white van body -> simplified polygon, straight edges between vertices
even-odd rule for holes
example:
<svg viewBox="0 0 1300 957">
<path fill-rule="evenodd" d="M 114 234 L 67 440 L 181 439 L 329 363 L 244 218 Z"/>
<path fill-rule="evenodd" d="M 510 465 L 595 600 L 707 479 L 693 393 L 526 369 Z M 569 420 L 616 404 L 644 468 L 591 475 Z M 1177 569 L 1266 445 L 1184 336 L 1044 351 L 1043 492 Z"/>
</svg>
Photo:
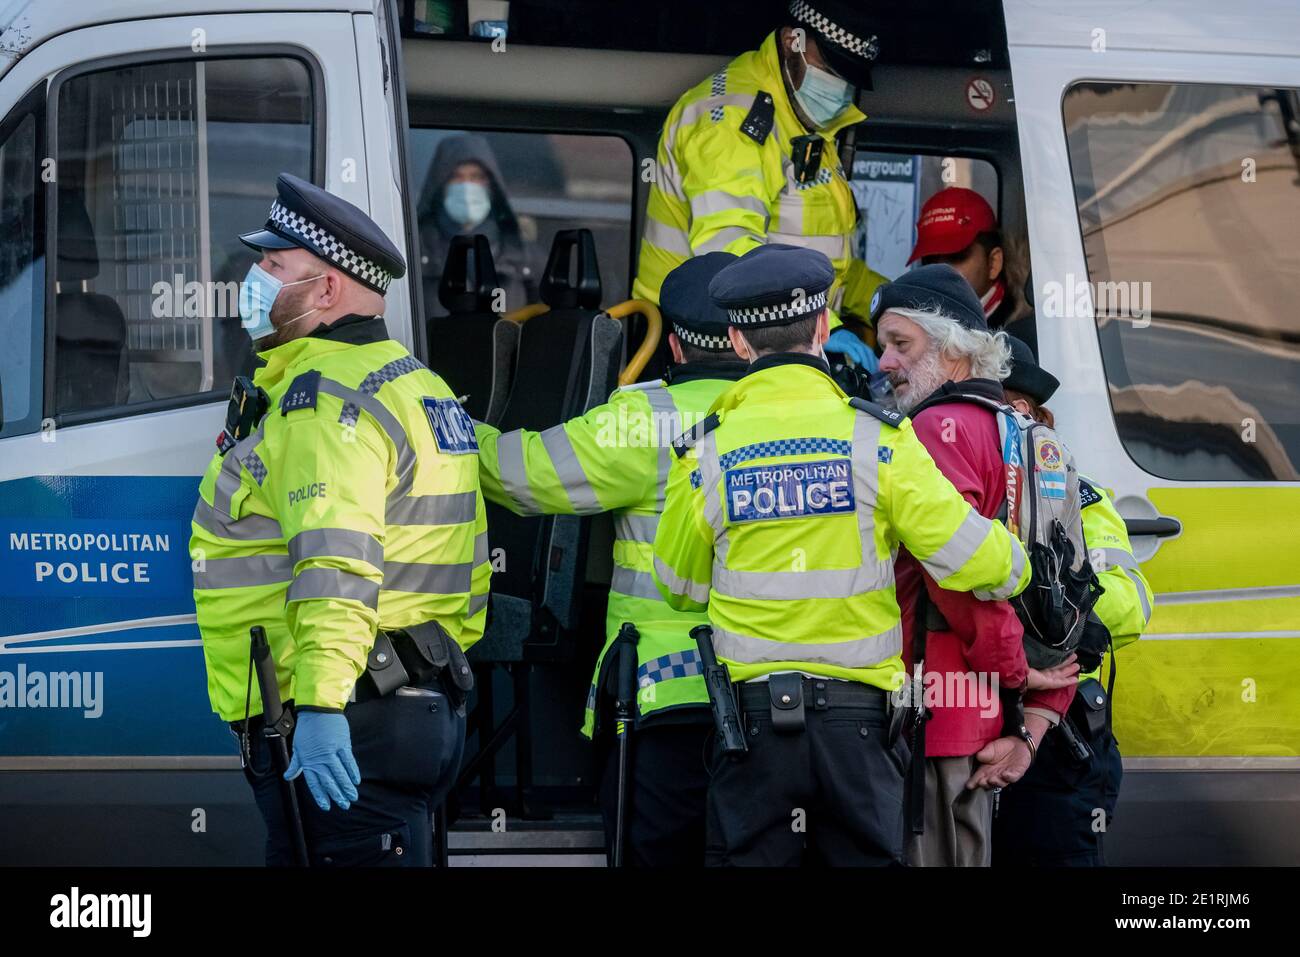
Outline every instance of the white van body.
<svg viewBox="0 0 1300 957">
<path fill-rule="evenodd" d="M 198 389 L 107 415 L 54 415 L 54 383 L 43 380 L 57 339 L 39 320 L 0 327 L 0 348 L 31 349 L 36 361 L 0 363 L 9 423 L 22 411 L 30 426 L 0 433 L 0 807 L 10 822 L 0 855 L 39 863 L 256 862 L 260 848 L 246 828 L 256 820 L 230 731 L 210 712 L 189 580 L 189 519 L 198 483 L 224 419 L 226 383 L 216 379 L 215 326 L 201 317 L 183 327 L 196 337 Z M 1291 861 L 1300 847 L 1295 811 L 1300 805 L 1300 675 L 1293 652 L 1300 630 L 1300 483 L 1167 479 L 1140 465 L 1122 439 L 1090 299 L 1038 321 L 1040 358 L 1063 382 L 1051 405 L 1082 469 L 1112 490 L 1126 519 L 1177 521 L 1177 534 L 1136 536 L 1133 543 L 1158 596 L 1150 634 L 1119 655 L 1118 732 L 1128 773 L 1109 856 L 1125 863 Z M 665 113 L 676 94 L 722 64 L 704 55 L 519 49 L 512 66 L 473 79 L 472 50 L 400 42 L 395 2 L 373 0 L 145 0 L 89 5 L 30 0 L 0 9 L 0 177 L 9 118 L 27 108 L 47 124 L 34 142 L 58 140 L 59 90 L 83 73 L 133 64 L 290 59 L 307 79 L 311 176 L 368 212 L 415 263 L 412 189 L 406 168 L 407 90 L 555 108 L 578 101 L 596 110 Z M 961 151 L 962 130 L 1015 129 L 1020 150 L 1001 169 L 1005 199 L 1003 225 L 1027 228 L 1036 294 L 1090 277 L 1062 103 L 1078 83 L 1214 84 L 1295 91 L 1300 85 L 1300 8 L 1288 0 L 1248 0 L 1228 6 L 1206 0 L 1003 1 L 1011 76 L 998 75 L 996 108 L 946 132 L 937 101 L 964 88 L 972 70 L 935 68 L 920 86 L 882 66 L 868 113 L 887 116 L 891 107 Z M 417 351 L 423 348 L 421 292 L 414 279 L 391 286 L 385 319 L 391 336 Z M 195 161 L 195 280 L 217 282 L 206 248 L 214 210 L 200 158 Z M 85 818 L 84 810 L 108 804 L 162 808 L 142 815 L 132 849 Z M 77 279 L 59 281 L 62 263 L 45 269 L 41 303 L 76 290 Z M 41 847 L 27 836 L 53 821 L 67 836 L 63 847 Z M 141 847 L 139 838 L 179 827 L 195 840 Z M 197 105 L 183 133 L 213 156 Z M 51 194 L 60 174 L 55 151 L 54 177 L 38 188 L 48 216 L 64 222 Z M 593 63 L 609 71 L 607 84 L 586 84 Z M 101 261 L 128 263 L 92 236 Z M 1278 384 L 1290 399 L 1300 398 L 1300 381 Z M 226 104 L 226 123 L 242 122 L 238 104 Z M 1300 295 L 1300 275 L 1277 280 Z M 249 185 L 269 202 L 270 182 Z M 80 279 L 83 293 L 110 281 Z M 106 152 L 76 162 L 110 164 Z M 17 382 L 31 385 L 25 408 Z M 49 104 L 33 92 L 49 83 Z M 858 142 L 871 144 L 869 121 Z M 555 82 L 536 82 L 550 68 Z"/>
</svg>

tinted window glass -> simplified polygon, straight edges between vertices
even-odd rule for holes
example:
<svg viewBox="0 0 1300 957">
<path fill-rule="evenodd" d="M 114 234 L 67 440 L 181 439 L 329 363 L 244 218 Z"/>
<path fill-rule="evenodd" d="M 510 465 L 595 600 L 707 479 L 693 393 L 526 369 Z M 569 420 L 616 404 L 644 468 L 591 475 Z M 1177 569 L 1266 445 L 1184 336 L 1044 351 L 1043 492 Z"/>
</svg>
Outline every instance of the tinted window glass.
<svg viewBox="0 0 1300 957">
<path fill-rule="evenodd" d="M 279 171 L 312 177 L 312 89 L 306 65 L 287 57 L 141 64 L 74 76 L 61 85 L 58 96 L 57 289 L 55 312 L 57 343 L 55 403 L 58 412 L 80 412 L 227 390 L 231 376 L 245 364 L 252 348 L 237 315 L 237 284 L 256 257 L 236 236 L 264 222 Z"/>
<path fill-rule="evenodd" d="M 43 88 L 34 101 L 19 106 L 0 128 L 0 339 L 0 413 L 3 425 L 2 435 L 35 431 L 41 417 L 41 380 L 40 369 L 44 272 L 37 221 L 43 194 L 39 187 L 37 140 L 42 116 Z"/>
<path fill-rule="evenodd" d="M 1118 431 L 1130 455 L 1143 469 L 1166 478 L 1188 480 L 1297 480 L 1300 461 L 1300 246 L 1300 112 L 1295 91 L 1218 85 L 1089 83 L 1073 86 L 1064 100 L 1064 117 L 1092 296 Z M 1086 309 L 1087 296 L 1074 288 L 1060 290 L 1055 309 Z M 1040 308 L 1040 323 L 1050 321 L 1051 308 Z"/>
</svg>

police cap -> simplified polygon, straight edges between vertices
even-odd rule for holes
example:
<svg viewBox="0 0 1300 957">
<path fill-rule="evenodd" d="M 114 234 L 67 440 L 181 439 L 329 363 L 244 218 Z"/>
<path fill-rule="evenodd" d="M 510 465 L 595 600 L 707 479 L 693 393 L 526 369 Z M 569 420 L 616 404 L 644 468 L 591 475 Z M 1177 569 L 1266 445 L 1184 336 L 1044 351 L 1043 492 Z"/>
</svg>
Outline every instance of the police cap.
<svg viewBox="0 0 1300 957">
<path fill-rule="evenodd" d="M 1007 334 L 1007 340 L 1011 350 L 1011 371 L 1003 381 L 1004 388 L 1019 392 L 1029 397 L 1038 405 L 1043 405 L 1049 400 L 1061 384 L 1057 378 L 1039 366 L 1031 349 L 1027 344 L 1018 338 Z"/>
<path fill-rule="evenodd" d="M 871 66 L 879 54 L 879 38 L 869 16 L 861 11 L 861 0 L 790 0 L 789 9 L 790 19 L 810 29 L 828 66 L 851 84 L 868 90 L 872 89 Z"/>
<path fill-rule="evenodd" d="M 401 254 L 375 222 L 355 205 L 292 174 L 281 173 L 276 180 L 277 195 L 264 228 L 240 235 L 242 241 L 255 250 L 301 248 L 313 253 L 375 292 L 384 293 L 392 279 L 405 275 L 405 263 Z"/>
<path fill-rule="evenodd" d="M 709 296 L 716 305 L 727 310 L 729 323 L 742 329 L 786 325 L 816 314 L 827 307 L 829 290 L 835 278 L 834 267 L 823 253 L 802 247 L 780 244 L 766 244 L 755 248 L 721 270 L 709 283 Z"/>
<path fill-rule="evenodd" d="M 671 324 L 672 330 L 681 341 L 700 349 L 716 352 L 729 352 L 732 348 L 727 333 L 728 315 L 709 298 L 709 283 L 718 272 L 738 259 L 736 255 L 723 251 L 714 251 L 687 260 L 669 272 L 662 285 L 660 296 L 660 307 L 664 316 Z"/>
</svg>

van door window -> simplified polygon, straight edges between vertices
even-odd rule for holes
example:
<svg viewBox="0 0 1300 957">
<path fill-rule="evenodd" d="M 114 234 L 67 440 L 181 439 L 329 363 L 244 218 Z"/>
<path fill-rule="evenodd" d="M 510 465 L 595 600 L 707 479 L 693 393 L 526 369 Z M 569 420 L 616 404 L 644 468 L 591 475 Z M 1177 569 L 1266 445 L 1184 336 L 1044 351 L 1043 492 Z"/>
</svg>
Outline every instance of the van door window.
<svg viewBox="0 0 1300 957">
<path fill-rule="evenodd" d="M 41 417 L 42 304 L 44 296 L 44 263 L 41 233 L 38 224 L 43 198 L 38 142 L 43 140 L 44 90 L 43 84 L 0 124 L 0 340 L 0 436 L 35 431 Z"/>
<path fill-rule="evenodd" d="M 1300 217 L 1300 105 L 1296 90 L 1201 84 L 1087 82 L 1069 88 L 1062 109 L 1089 276 L 1057 278 L 1052 289 L 1039 289 L 1039 327 L 1086 307 L 1091 294 L 1118 433 L 1131 457 L 1146 471 L 1171 480 L 1300 480 L 1300 250 L 1296 230 Z"/>
<path fill-rule="evenodd" d="M 504 296 L 504 313 L 538 301 L 538 286 L 556 231 L 586 227 L 593 232 L 606 306 L 622 301 L 629 287 L 634 162 L 630 146 L 617 136 L 512 132 L 474 132 L 412 127 L 409 140 L 420 237 L 425 308 L 430 315 L 446 315 L 437 293 L 450 240 L 457 235 L 487 235 Z"/>
<path fill-rule="evenodd" d="M 74 75 L 59 84 L 57 96 L 57 195 L 54 396 L 58 414 L 92 413 L 97 418 L 227 391 L 231 377 L 249 365 L 252 347 L 238 317 L 238 284 L 256 257 L 236 236 L 264 222 L 280 171 L 313 178 L 313 107 L 310 76 L 304 62 L 286 56 L 135 64 Z"/>
</svg>

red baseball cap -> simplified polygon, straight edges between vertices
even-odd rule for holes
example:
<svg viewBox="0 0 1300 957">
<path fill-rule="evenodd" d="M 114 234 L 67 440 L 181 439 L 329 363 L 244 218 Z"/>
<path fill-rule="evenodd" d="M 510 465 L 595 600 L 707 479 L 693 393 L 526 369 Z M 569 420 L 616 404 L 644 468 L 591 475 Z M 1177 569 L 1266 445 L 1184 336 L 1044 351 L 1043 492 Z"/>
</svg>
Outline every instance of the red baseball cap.
<svg viewBox="0 0 1300 957">
<path fill-rule="evenodd" d="M 978 193 L 967 188 L 950 187 L 933 194 L 923 206 L 917 225 L 917 241 L 909 259 L 908 264 L 922 257 L 957 253 L 970 246 L 978 234 L 998 229 L 996 217 L 988 202 Z"/>
</svg>

